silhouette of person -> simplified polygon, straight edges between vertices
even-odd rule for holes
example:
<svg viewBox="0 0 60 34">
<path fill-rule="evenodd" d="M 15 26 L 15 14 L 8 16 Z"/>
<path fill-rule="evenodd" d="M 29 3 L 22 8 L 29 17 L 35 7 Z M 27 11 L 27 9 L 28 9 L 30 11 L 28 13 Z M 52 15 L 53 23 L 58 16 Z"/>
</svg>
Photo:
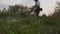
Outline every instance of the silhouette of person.
<svg viewBox="0 0 60 34">
<path fill-rule="evenodd" d="M 40 8 L 40 2 L 38 0 L 34 0 L 35 2 L 35 8 L 36 8 L 34 12 L 35 12 L 36 16 L 39 16 L 39 12 L 42 11 L 42 8 Z"/>
<path fill-rule="evenodd" d="M 35 7 L 36 7 L 40 6 L 40 2 L 38 0 L 34 0 L 35 2 Z"/>
</svg>

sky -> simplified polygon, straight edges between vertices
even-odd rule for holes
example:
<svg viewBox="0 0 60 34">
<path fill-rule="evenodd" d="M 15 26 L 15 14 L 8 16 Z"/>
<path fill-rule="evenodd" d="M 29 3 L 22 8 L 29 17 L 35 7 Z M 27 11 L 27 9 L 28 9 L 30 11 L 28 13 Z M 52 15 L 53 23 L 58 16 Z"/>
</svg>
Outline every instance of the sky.
<svg viewBox="0 0 60 34">
<path fill-rule="evenodd" d="M 47 16 L 53 13 L 54 13 L 54 9 L 56 6 L 56 2 L 59 1 L 60 3 L 60 0 L 38 0 L 40 1 L 40 5 L 42 9 L 43 7 L 43 11 L 41 11 L 39 15 L 42 16 L 44 14 L 48 15 Z M 21 4 L 29 6 L 35 5 L 33 4 L 35 3 L 34 0 L 0 0 L 0 4 L 13 5 L 17 4 Z"/>
</svg>

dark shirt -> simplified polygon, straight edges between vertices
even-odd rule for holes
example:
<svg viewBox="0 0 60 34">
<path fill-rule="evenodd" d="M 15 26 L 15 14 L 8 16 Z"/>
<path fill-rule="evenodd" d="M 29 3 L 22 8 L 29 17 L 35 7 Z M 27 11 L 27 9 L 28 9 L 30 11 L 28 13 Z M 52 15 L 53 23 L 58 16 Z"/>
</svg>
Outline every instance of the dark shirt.
<svg viewBox="0 0 60 34">
<path fill-rule="evenodd" d="M 35 7 L 36 7 L 40 6 L 40 2 L 39 1 L 35 1 Z"/>
</svg>

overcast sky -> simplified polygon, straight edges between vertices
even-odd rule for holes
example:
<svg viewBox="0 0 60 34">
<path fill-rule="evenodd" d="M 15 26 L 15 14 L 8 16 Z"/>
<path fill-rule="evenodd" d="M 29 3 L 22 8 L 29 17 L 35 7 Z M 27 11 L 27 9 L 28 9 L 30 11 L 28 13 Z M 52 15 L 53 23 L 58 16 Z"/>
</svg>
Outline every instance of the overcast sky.
<svg viewBox="0 0 60 34">
<path fill-rule="evenodd" d="M 1 5 L 2 4 L 11 5 L 19 4 L 28 5 L 34 5 L 34 0 L 0 0 Z"/>
<path fill-rule="evenodd" d="M 42 8 L 43 8 L 43 11 L 39 14 L 44 14 L 48 15 L 54 12 L 54 8 L 57 6 L 55 6 L 57 1 L 60 1 L 60 0 L 39 0 Z M 25 5 L 30 6 L 34 5 L 34 0 L 0 0 L 0 4 L 12 5 L 17 4 L 21 4 Z"/>
</svg>

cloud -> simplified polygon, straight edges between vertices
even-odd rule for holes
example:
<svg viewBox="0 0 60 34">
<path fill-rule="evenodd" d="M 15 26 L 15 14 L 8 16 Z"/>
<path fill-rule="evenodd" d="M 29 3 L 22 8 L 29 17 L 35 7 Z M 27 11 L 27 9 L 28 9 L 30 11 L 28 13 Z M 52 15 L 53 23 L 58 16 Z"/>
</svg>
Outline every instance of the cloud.
<svg viewBox="0 0 60 34">
<path fill-rule="evenodd" d="M 41 4 L 41 6 L 43 9 L 42 13 L 41 11 L 42 14 L 40 15 L 46 14 L 47 16 L 51 14 L 52 13 L 54 13 L 54 8 L 55 10 L 57 0 L 40 0 Z"/>
<path fill-rule="evenodd" d="M 60 0 L 39 0 L 42 8 L 43 8 L 43 11 L 39 14 L 43 14 L 42 15 L 44 14 L 48 15 L 54 12 L 54 8 L 57 7 L 55 5 L 57 1 L 60 1 Z M 22 4 L 25 5 L 30 6 L 34 5 L 34 0 L 0 0 L 0 3 L 10 5 L 18 4 Z"/>
<path fill-rule="evenodd" d="M 22 3 L 24 5 L 31 6 L 35 4 L 34 0 L 23 0 Z"/>
<path fill-rule="evenodd" d="M 0 3 L 10 5 L 18 4 L 21 3 L 22 0 L 0 0 Z"/>
</svg>

